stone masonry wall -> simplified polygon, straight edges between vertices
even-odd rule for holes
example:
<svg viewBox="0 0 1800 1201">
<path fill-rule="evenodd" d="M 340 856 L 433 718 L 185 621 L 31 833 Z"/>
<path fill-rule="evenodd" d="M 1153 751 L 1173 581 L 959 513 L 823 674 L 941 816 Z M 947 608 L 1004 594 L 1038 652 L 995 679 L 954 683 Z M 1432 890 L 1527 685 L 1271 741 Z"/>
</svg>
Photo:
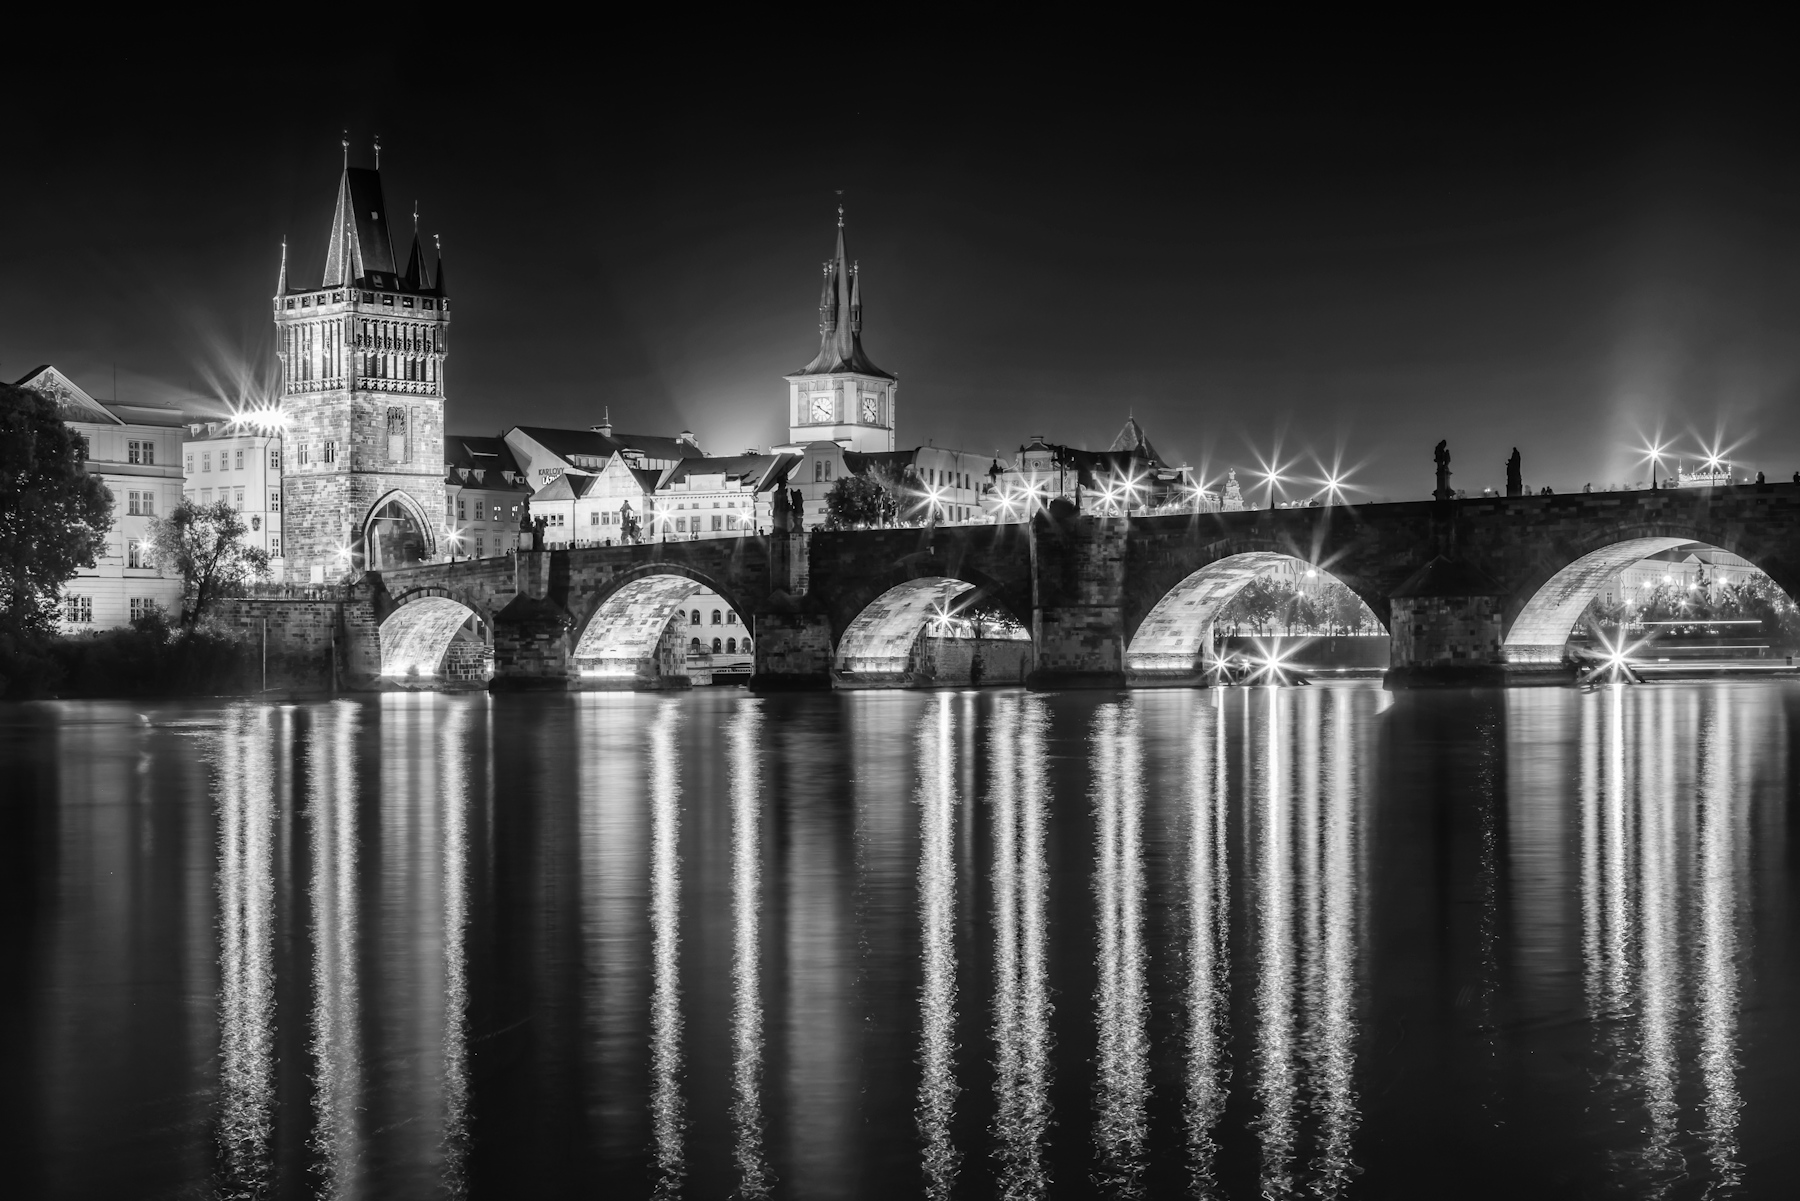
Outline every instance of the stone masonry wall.
<svg viewBox="0 0 1800 1201">
<path fill-rule="evenodd" d="M 1392 600 L 1392 633 L 1390 637 L 1390 664 L 1397 668 L 1486 666 L 1502 663 L 1500 597 L 1405 597 Z"/>
</svg>

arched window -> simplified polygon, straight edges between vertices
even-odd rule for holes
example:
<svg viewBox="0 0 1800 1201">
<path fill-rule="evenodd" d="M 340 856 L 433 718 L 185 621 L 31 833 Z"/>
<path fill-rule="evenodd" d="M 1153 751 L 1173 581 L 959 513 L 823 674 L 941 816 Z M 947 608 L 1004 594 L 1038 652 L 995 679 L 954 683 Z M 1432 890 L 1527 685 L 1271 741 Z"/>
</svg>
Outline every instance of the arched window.
<svg viewBox="0 0 1800 1201">
<path fill-rule="evenodd" d="M 714 626 L 722 624 L 722 614 L 720 610 L 714 609 L 711 613 L 711 621 Z"/>
<path fill-rule="evenodd" d="M 747 637 L 740 642 L 740 652 L 747 655 L 752 652 L 752 640 Z"/>
<path fill-rule="evenodd" d="M 712 649 L 715 654 L 722 652 L 722 644 L 720 639 L 716 638 L 712 640 Z"/>
<path fill-rule="evenodd" d="M 735 611 L 728 611 L 726 615 L 726 624 L 731 625 L 737 624 L 737 616 Z"/>
<path fill-rule="evenodd" d="M 702 620 L 700 610 L 692 610 L 690 616 L 690 625 L 700 625 Z"/>
<path fill-rule="evenodd" d="M 697 638 L 690 639 L 689 654 L 697 654 L 701 653 L 701 641 Z"/>
<path fill-rule="evenodd" d="M 731 654 L 737 653 L 737 643 L 735 638 L 726 640 L 726 653 Z"/>
</svg>

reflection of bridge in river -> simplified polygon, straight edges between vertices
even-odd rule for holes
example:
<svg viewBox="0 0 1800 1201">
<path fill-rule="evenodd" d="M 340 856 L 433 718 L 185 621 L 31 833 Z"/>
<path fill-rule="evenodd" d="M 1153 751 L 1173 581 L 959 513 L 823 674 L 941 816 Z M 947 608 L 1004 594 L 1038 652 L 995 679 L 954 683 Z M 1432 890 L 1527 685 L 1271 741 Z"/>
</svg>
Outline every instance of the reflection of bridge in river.
<svg viewBox="0 0 1800 1201">
<path fill-rule="evenodd" d="M 916 649 L 921 625 L 935 615 L 992 606 L 1011 616 L 1031 637 L 1015 673 L 1047 687 L 1200 682 L 1214 622 L 1241 587 L 1283 558 L 1295 558 L 1347 584 L 1391 631 L 1392 683 L 1563 677 L 1564 646 L 1575 623 L 1608 577 L 1630 562 L 1689 542 L 1733 552 L 1764 571 L 1792 595 L 1800 588 L 1800 486 L 1759 486 L 1502 498 L 1128 518 L 1041 516 L 1029 524 L 803 533 L 516 554 L 510 557 L 423 565 L 371 576 L 345 600 L 349 660 L 363 674 L 442 676 L 458 638 L 491 656 L 496 687 L 656 686 L 680 671 L 665 661 L 669 621 L 694 589 L 711 588 L 734 609 L 755 641 L 755 684 L 772 687 L 927 683 Z M 1012 659 L 988 680 L 1016 678 Z"/>
</svg>

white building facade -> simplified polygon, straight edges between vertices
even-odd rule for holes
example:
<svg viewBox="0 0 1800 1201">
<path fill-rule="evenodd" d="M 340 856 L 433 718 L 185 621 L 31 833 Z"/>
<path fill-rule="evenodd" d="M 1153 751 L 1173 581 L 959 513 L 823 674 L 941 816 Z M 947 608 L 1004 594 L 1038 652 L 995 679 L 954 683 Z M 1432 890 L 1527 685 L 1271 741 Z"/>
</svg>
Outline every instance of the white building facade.
<svg viewBox="0 0 1800 1201">
<path fill-rule="evenodd" d="M 285 576 L 281 532 L 283 443 L 280 434 L 252 431 L 230 422 L 188 423 L 182 449 L 182 467 L 186 478 L 184 496 L 198 505 L 210 505 L 224 500 L 241 513 L 246 527 L 243 541 L 268 553 L 271 560 L 271 580 L 281 582 Z"/>
<path fill-rule="evenodd" d="M 122 626 L 158 607 L 173 618 L 180 612 L 182 581 L 162 573 L 151 552 L 151 524 L 174 508 L 183 493 L 181 454 L 185 429 L 179 411 L 159 406 L 99 402 L 51 365 L 39 367 L 17 383 L 54 400 L 62 419 L 86 442 L 88 473 L 99 476 L 113 496 L 113 524 L 93 567 L 82 569 L 63 589 L 63 633 Z"/>
</svg>

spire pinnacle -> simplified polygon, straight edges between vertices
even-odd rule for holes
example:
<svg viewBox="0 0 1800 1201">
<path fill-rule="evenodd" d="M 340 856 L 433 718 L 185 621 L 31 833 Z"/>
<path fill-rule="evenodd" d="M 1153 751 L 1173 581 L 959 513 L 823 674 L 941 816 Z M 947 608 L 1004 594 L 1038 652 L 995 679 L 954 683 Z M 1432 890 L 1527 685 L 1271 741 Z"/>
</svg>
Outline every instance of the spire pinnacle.
<svg viewBox="0 0 1800 1201">
<path fill-rule="evenodd" d="M 347 170 L 348 162 L 347 164 L 348 147 L 350 143 L 348 137 L 347 129 L 344 129 L 341 141 L 343 153 L 343 165 Z"/>
<path fill-rule="evenodd" d="M 379 171 L 379 160 L 381 148 L 380 135 L 377 133 L 374 137 L 374 147 L 375 169 Z"/>
<path fill-rule="evenodd" d="M 277 295 L 284 295 L 287 290 L 286 280 L 287 258 L 287 240 L 284 235 L 281 244 L 281 254 L 280 269 L 278 279 Z"/>
<path fill-rule="evenodd" d="M 415 199 L 413 214 L 413 218 L 415 237 L 418 235 L 419 211 L 419 202 Z"/>
</svg>

